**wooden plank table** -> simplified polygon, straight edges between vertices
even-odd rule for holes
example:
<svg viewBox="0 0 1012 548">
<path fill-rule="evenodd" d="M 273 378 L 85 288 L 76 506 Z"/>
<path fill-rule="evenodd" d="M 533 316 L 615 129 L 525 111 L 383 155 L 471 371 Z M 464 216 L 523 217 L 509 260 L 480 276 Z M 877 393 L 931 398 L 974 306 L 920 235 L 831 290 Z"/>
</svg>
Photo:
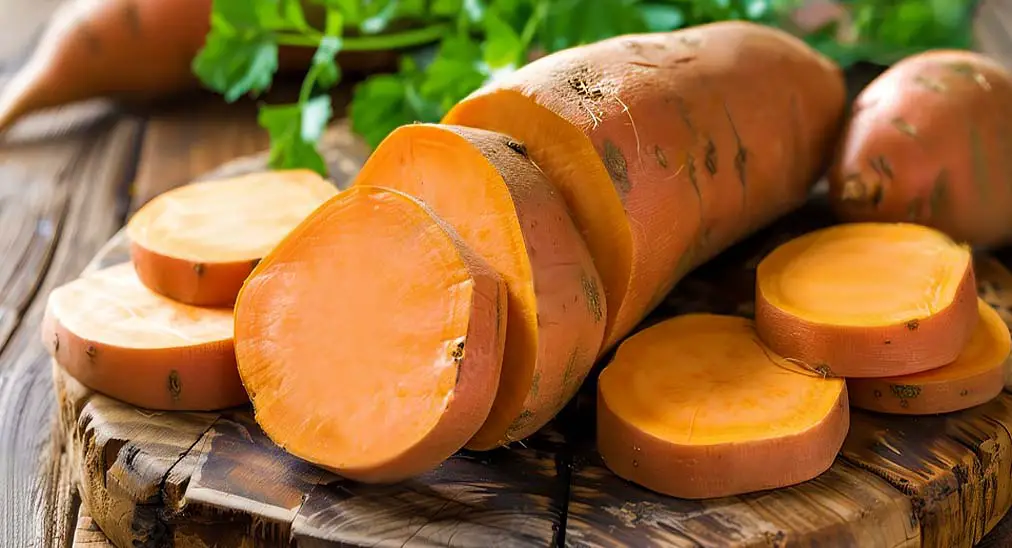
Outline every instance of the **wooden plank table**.
<svg viewBox="0 0 1012 548">
<path fill-rule="evenodd" d="M 96 252 L 120 228 L 129 212 L 160 192 L 183 183 L 229 159 L 260 151 L 266 146 L 266 134 L 256 125 L 252 103 L 226 105 L 218 98 L 202 93 L 145 111 L 116 111 L 103 104 L 60 110 L 25 121 L 0 144 L 0 400 L 0 538 L 5 546 L 68 546 L 74 539 L 79 546 L 103 546 L 106 540 L 86 515 L 78 520 L 80 504 L 65 457 L 61 456 L 56 404 L 48 355 L 36 337 L 46 296 L 52 288 L 77 276 Z M 0 84 L 22 63 L 57 0 L 0 0 Z M 987 0 L 982 7 L 976 25 L 979 47 L 1012 65 L 1012 3 L 1002 0 Z M 1012 546 L 1012 518 L 1010 514 L 981 541 L 980 546 Z M 576 480 L 589 482 L 598 481 L 591 462 Z M 577 484 L 570 495 L 581 495 Z"/>
</svg>

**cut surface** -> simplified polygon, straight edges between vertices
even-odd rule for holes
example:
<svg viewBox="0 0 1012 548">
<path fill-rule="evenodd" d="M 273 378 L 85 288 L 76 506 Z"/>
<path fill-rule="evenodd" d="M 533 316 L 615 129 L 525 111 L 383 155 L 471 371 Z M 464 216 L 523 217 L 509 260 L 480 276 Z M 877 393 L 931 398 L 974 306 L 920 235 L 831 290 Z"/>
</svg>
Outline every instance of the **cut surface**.
<svg viewBox="0 0 1012 548">
<path fill-rule="evenodd" d="M 847 382 L 852 406 L 875 411 L 900 414 L 929 414 L 950 412 L 968 408 L 986 402 L 998 395 L 1004 387 L 1005 364 L 1010 352 L 1010 337 L 1009 330 L 996 311 L 982 300 L 978 304 L 980 319 L 969 341 L 955 361 L 939 368 L 904 376 L 882 378 L 852 379 Z"/>
<path fill-rule="evenodd" d="M 133 267 L 125 263 L 85 276 L 54 290 L 50 295 L 43 325 L 42 339 L 58 363 L 81 382 L 95 390 L 136 405 L 152 408 L 200 410 L 234 406 L 247 400 L 238 377 L 233 350 L 233 322 L 231 310 L 194 307 L 173 301 L 151 291 L 140 282 Z"/>
<path fill-rule="evenodd" d="M 132 258 L 143 282 L 154 290 L 180 301 L 200 305 L 224 305 L 232 303 L 243 281 L 255 264 L 300 222 L 321 204 L 337 192 L 336 186 L 306 169 L 257 173 L 226 179 L 195 183 L 172 190 L 156 197 L 140 209 L 127 224 L 127 232 L 132 244 Z"/>
<path fill-rule="evenodd" d="M 358 185 L 331 200 L 300 225 L 259 264 L 245 284 L 236 305 L 236 350 L 240 372 L 254 405 L 256 419 L 270 437 L 289 452 L 352 479 L 381 482 L 400 480 L 432 469 L 464 445 L 486 418 L 495 394 L 502 359 L 506 314 L 505 288 L 499 276 L 461 241 L 454 231 L 417 200 L 391 190 Z"/>
<path fill-rule="evenodd" d="M 971 260 L 968 250 L 939 233 L 914 224 L 856 224 L 827 229 L 802 236 L 784 245 L 768 257 L 761 268 L 760 289 L 771 305 L 814 322 L 850 326 L 877 326 L 904 322 L 937 314 L 953 302 Z"/>
<path fill-rule="evenodd" d="M 978 319 L 971 251 L 938 231 L 912 223 L 855 223 L 834 226 L 802 235 L 778 247 L 760 262 L 757 272 L 756 321 L 762 340 L 778 353 L 835 376 L 876 377 L 907 374 L 938 367 L 954 360 L 968 339 Z"/>
<path fill-rule="evenodd" d="M 477 450 L 490 449 L 529 436 L 553 418 L 578 389 L 593 363 L 603 337 L 606 307 L 597 271 L 563 201 L 536 166 L 527 159 L 525 146 L 501 134 L 463 127 L 415 124 L 397 129 L 379 145 L 358 176 L 355 184 L 388 186 L 420 199 L 457 230 L 466 243 L 503 276 L 508 288 L 508 328 L 500 384 L 491 413 L 468 447 Z"/>
<path fill-rule="evenodd" d="M 809 479 L 828 468 L 843 441 L 849 422 L 844 381 L 817 376 L 774 354 L 760 342 L 752 322 L 744 318 L 704 314 L 690 314 L 662 322 L 630 337 L 620 345 L 613 361 L 600 375 L 598 428 L 599 449 L 608 466 L 619 475 L 659 492 L 690 498 L 719 496 L 788 485 Z"/>
</svg>

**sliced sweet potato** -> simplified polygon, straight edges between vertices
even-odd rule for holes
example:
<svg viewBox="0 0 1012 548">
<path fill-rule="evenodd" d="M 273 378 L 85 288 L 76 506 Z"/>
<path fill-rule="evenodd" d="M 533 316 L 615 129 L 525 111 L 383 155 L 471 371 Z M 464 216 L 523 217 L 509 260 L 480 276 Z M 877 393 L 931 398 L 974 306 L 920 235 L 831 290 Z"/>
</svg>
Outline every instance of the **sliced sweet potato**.
<svg viewBox="0 0 1012 548">
<path fill-rule="evenodd" d="M 815 478 L 831 466 L 848 432 L 850 417 L 845 381 L 816 375 L 778 356 L 762 344 L 750 319 L 710 314 L 688 314 L 661 322 L 628 338 L 618 348 L 613 361 L 601 372 L 598 389 L 598 448 L 607 466 L 619 476 L 660 493 L 690 499 L 717 497 L 788 486 Z"/>
<path fill-rule="evenodd" d="M 214 410 L 247 403 L 248 399 L 237 372 L 233 343 L 233 319 L 231 309 L 199 308 L 179 303 L 152 292 L 140 282 L 132 265 L 123 263 L 84 276 L 52 291 L 49 296 L 41 330 L 42 341 L 58 364 L 79 381 L 93 390 L 137 406 L 159 410 Z"/>
<path fill-rule="evenodd" d="M 885 413 L 917 415 L 943 413 L 966 409 L 986 402 L 997 396 L 1004 389 L 1005 363 L 1010 353 L 1010 331 L 996 311 L 983 301 L 978 301 L 980 320 L 968 343 L 956 360 L 945 366 L 914 374 L 895 377 L 848 379 L 848 389 L 852 406 Z"/>
<path fill-rule="evenodd" d="M 394 482 L 428 471 L 460 449 L 485 421 L 493 402 L 499 380 L 507 317 L 506 287 L 500 276 L 462 241 L 457 233 L 420 201 L 394 190 L 358 185 L 333 198 L 313 213 L 261 261 L 244 285 L 236 304 L 236 352 L 241 376 L 253 402 L 256 419 L 267 435 L 288 452 L 346 477 L 365 482 Z"/>
<path fill-rule="evenodd" d="M 560 51 L 541 58 L 475 92 L 450 110 L 442 122 L 499 131 L 526 143 L 531 157 L 560 189 L 587 243 L 606 288 L 608 321 L 602 355 L 629 333 L 684 274 L 737 240 L 803 203 L 829 156 L 844 114 L 845 90 L 841 69 L 794 37 L 770 27 L 736 21 L 703 25 L 674 32 L 622 36 Z"/>
<path fill-rule="evenodd" d="M 823 374 L 846 377 L 889 377 L 915 373 L 939 367 L 954 361 L 970 338 L 978 320 L 976 285 L 970 250 L 935 229 L 908 223 L 857 223 L 839 225 L 811 232 L 785 243 L 763 258 L 757 269 L 755 318 L 761 339 L 777 353 Z"/>
<path fill-rule="evenodd" d="M 187 185 L 167 192 L 151 200 L 132 217 L 127 226 L 127 233 L 131 241 L 131 257 L 141 279 L 152 290 L 181 302 L 201 306 L 231 306 L 243 282 L 260 259 L 313 210 L 337 192 L 334 185 L 308 169 L 259 173 Z"/>
<path fill-rule="evenodd" d="M 592 366 L 603 338 L 606 309 L 599 275 L 561 197 L 529 159 L 524 145 L 502 134 L 464 127 L 417 124 L 398 128 L 379 145 L 358 176 L 355 184 L 380 185 L 400 190 L 422 200 L 458 231 L 463 240 L 503 276 L 509 291 L 506 347 L 498 392 L 489 417 L 467 447 L 478 450 L 489 449 L 528 437 L 554 417 L 575 393 Z"/>
</svg>

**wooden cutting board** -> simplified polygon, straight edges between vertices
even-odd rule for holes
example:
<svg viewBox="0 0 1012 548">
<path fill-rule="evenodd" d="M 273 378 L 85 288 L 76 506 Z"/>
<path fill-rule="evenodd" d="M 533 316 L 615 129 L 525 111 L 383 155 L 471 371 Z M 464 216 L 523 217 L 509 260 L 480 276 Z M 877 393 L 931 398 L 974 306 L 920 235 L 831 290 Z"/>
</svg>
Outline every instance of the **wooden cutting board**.
<svg viewBox="0 0 1012 548">
<path fill-rule="evenodd" d="M 921 546 L 944 548 L 970 547 L 999 522 L 1012 503 L 1012 393 L 971 410 L 934 417 L 896 417 L 853 411 L 851 432 L 834 466 L 817 479 L 786 489 L 706 501 L 687 501 L 656 495 L 617 478 L 605 469 L 593 449 L 594 376 L 559 418 L 530 440 L 488 453 L 459 453 L 433 472 L 396 486 L 364 486 L 340 478 L 284 453 L 263 435 L 246 407 L 218 413 L 152 413 L 91 392 L 53 364 L 65 449 L 74 468 L 83 504 L 93 520 L 116 546 L 466 546 L 470 547 L 531 546 L 615 547 L 622 546 L 853 546 L 863 548 Z M 669 315 L 695 311 L 750 315 L 755 264 L 762 255 L 785 239 L 822 225 L 830 216 L 819 200 L 724 254 L 683 281 L 645 325 Z M 1012 276 L 993 257 L 978 256 L 980 294 L 1012 321 Z M 348 180 L 364 157 L 331 145 L 327 161 Z M 128 260 L 123 234 L 111 241 L 92 264 L 92 269 Z M 233 163 L 211 177 L 263 168 L 263 156 Z"/>
</svg>

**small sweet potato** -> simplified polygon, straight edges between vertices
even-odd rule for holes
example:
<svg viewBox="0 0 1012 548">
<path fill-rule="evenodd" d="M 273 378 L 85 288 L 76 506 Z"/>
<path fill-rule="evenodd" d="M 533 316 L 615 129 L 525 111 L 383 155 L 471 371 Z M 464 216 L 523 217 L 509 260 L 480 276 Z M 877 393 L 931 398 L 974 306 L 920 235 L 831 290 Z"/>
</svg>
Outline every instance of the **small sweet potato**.
<svg viewBox="0 0 1012 548">
<path fill-rule="evenodd" d="M 844 221 L 909 221 L 936 227 L 956 239 L 984 247 L 1012 242 L 1012 74 L 995 61 L 981 54 L 967 51 L 935 50 L 905 58 L 882 74 L 858 95 L 830 172 L 830 192 L 837 216 Z"/>
</svg>

